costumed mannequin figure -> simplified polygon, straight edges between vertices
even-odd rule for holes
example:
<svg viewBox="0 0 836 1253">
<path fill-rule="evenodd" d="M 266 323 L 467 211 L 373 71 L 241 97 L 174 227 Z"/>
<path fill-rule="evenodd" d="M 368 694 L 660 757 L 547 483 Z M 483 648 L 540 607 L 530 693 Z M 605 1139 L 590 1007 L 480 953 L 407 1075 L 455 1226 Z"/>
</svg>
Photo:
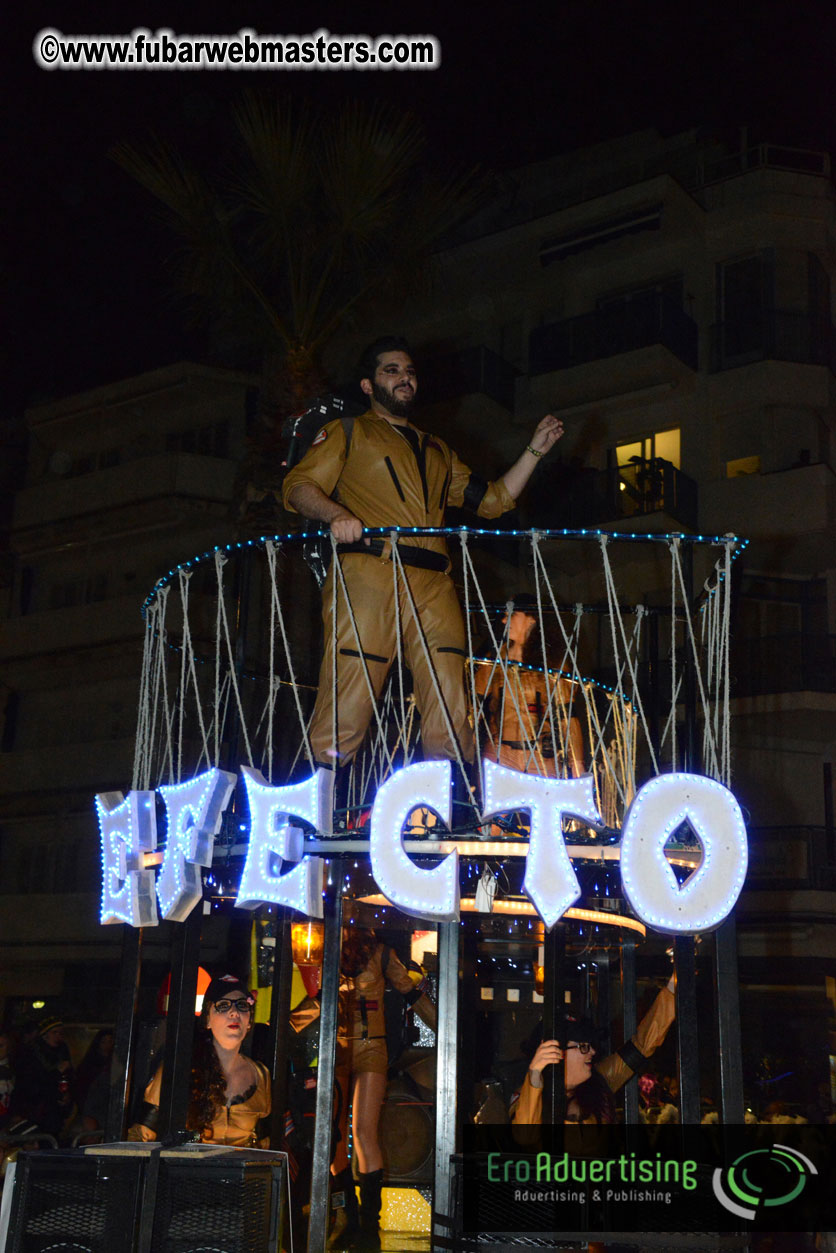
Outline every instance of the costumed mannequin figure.
<svg viewBox="0 0 836 1253">
<path fill-rule="evenodd" d="M 397 623 L 399 619 L 406 661 L 412 673 L 425 758 L 455 759 L 472 760 L 473 746 L 463 679 L 465 632 L 444 540 L 440 537 L 411 537 L 398 548 L 412 597 L 399 582 L 396 607 L 390 540 L 363 540 L 364 527 L 441 527 L 447 506 L 465 506 L 485 518 L 494 518 L 511 509 L 540 459 L 564 432 L 561 421 L 549 414 L 541 420 L 518 460 L 494 483 L 479 479 L 439 437 L 422 432 L 411 424 L 418 379 L 407 342 L 390 335 L 371 344 L 360 359 L 360 386 L 370 402 L 369 411 L 353 420 L 350 448 L 341 419 L 324 426 L 301 461 L 287 474 L 282 491 L 285 507 L 328 526 L 337 543 L 352 613 L 338 585 L 336 625 L 333 621 L 335 571 L 332 564 L 323 591 L 324 653 L 310 734 L 312 753 L 319 764 L 334 768 L 351 760 L 362 744 L 373 713 L 373 696 L 377 701 L 397 651 Z M 434 676 L 443 699 L 439 702 Z"/>
<path fill-rule="evenodd" d="M 370 929 L 344 929 L 339 994 L 335 1082 L 335 1119 L 337 1135 L 332 1164 L 332 1203 L 336 1215 L 328 1248 L 380 1249 L 379 1222 L 383 1176 L 383 1159 L 378 1134 L 379 1120 L 385 1097 L 389 1062 L 386 1040 L 384 997 L 386 982 L 396 989 L 433 1032 L 436 1028 L 436 1009 L 424 990 L 424 980 L 416 984 L 393 950 L 378 940 Z M 291 1024 L 298 1033 L 319 1015 L 318 1001 L 307 1000 L 291 1013 Z M 353 1178 L 347 1152 L 349 1104 L 351 1108 L 353 1146 L 359 1168 L 360 1206 L 358 1214 Z"/>
<path fill-rule="evenodd" d="M 271 1077 L 266 1067 L 241 1053 L 241 1047 L 251 1028 L 255 999 L 244 983 L 235 976 L 228 974 L 212 980 L 205 994 L 199 1022 L 196 1026 L 193 1050 L 187 1128 L 199 1134 L 201 1140 L 218 1144 L 269 1148 L 269 1137 L 259 1137 L 258 1124 L 271 1113 Z M 162 1073 L 161 1065 L 145 1089 L 145 1103 L 138 1121 L 129 1129 L 128 1140 L 156 1140 Z"/>
<path fill-rule="evenodd" d="M 514 597 L 510 620 L 505 616 L 502 623 L 507 626 L 507 643 L 502 650 L 505 661 L 523 663 L 504 670 L 487 662 L 477 665 L 475 684 L 477 694 L 483 698 L 482 709 L 490 731 L 482 753 L 487 759 L 524 773 L 534 773 L 547 777 L 579 777 L 583 772 L 583 741 L 579 719 L 569 711 L 573 701 L 573 682 L 564 678 L 547 677 L 542 670 L 523 669 L 522 665 L 542 665 L 543 653 L 538 641 L 539 629 L 535 598 L 526 594 Z M 575 695 L 574 704 L 577 709 L 579 698 Z"/>
</svg>

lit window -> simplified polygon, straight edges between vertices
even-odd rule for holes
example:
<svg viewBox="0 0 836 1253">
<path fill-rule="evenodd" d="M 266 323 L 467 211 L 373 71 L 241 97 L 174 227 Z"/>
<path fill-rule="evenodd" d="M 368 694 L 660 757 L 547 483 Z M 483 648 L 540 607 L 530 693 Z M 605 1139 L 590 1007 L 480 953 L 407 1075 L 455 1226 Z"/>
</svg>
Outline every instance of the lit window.
<svg viewBox="0 0 836 1253">
<path fill-rule="evenodd" d="M 680 430 L 676 428 L 654 433 L 616 447 L 619 495 L 619 508 L 621 516 L 650 513 L 673 507 L 677 496 L 676 472 L 680 469 Z"/>
<path fill-rule="evenodd" d="M 680 429 L 676 428 L 655 433 L 635 441 L 616 446 L 617 466 L 634 466 L 640 462 L 649 462 L 656 459 L 665 460 L 678 469 L 680 468 Z"/>
<path fill-rule="evenodd" d="M 761 460 L 759 455 L 753 455 L 748 457 L 738 458 L 727 462 L 726 467 L 726 474 L 727 478 L 755 475 L 759 474 L 761 469 Z"/>
</svg>

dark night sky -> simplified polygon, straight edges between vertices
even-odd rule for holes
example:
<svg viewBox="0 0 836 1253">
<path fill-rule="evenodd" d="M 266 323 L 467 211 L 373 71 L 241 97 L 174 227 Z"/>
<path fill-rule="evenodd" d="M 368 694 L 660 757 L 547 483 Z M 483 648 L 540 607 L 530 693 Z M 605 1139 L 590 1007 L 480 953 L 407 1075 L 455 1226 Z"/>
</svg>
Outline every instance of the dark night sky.
<svg viewBox="0 0 836 1253">
<path fill-rule="evenodd" d="M 2 415 L 17 415 L 24 403 L 68 393 L 190 355 L 204 356 L 200 343 L 189 339 L 167 294 L 164 261 L 171 239 L 155 222 L 153 202 L 106 157 L 111 145 L 121 139 L 140 141 L 152 129 L 191 149 L 223 146 L 226 102 L 247 86 L 272 86 L 338 103 L 347 97 L 381 97 L 419 113 L 433 141 L 467 166 L 477 161 L 501 169 L 652 124 L 667 134 L 694 125 L 751 126 L 751 136 L 836 150 L 834 73 L 836 65 L 836 5 L 766 1 L 748 6 L 588 0 L 486 9 L 470 4 L 353 5 L 253 3 L 197 6 L 115 3 L 83 6 L 37 1 L 6 15 L 4 83 L 8 94 L 4 161 L 8 252 L 6 293 L 12 321 Z M 237 73 L 233 72 L 43 72 L 32 60 L 32 37 L 45 26 L 67 33 L 128 33 L 137 25 L 186 33 L 235 33 L 245 24 L 262 33 L 306 34 L 322 25 L 335 33 L 434 33 L 442 42 L 443 65 L 434 72 Z"/>
</svg>

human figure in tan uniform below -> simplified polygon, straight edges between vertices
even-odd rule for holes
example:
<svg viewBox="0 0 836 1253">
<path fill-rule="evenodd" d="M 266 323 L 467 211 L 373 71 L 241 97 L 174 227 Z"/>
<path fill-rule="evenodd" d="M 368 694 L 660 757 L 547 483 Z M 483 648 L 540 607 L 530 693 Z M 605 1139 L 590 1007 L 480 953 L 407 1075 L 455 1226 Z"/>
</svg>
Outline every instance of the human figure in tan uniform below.
<svg viewBox="0 0 836 1253">
<path fill-rule="evenodd" d="M 390 335 L 371 344 L 361 358 L 360 385 L 371 404 L 368 412 L 354 419 L 349 451 L 341 419 L 324 426 L 301 461 L 287 475 L 282 492 L 285 507 L 326 525 L 342 548 L 340 559 L 360 644 L 338 582 L 336 641 L 333 622 L 333 562 L 323 590 L 324 654 L 310 736 L 315 761 L 331 768 L 349 762 L 360 748 L 397 649 L 397 621 L 399 615 L 405 660 L 412 674 L 425 758 L 472 761 L 473 745 L 463 680 L 465 631 L 444 539 L 436 536 L 412 537 L 398 545 L 411 597 L 401 583 L 396 601 L 389 540 L 362 538 L 366 527 L 442 527 L 446 506 L 465 506 L 485 518 L 494 518 L 511 509 L 539 461 L 563 434 L 562 422 L 551 414 L 541 419 L 517 461 L 494 483 L 479 479 L 439 437 L 422 432 L 410 422 L 419 382 L 406 340 Z"/>
<path fill-rule="evenodd" d="M 386 1041 L 384 997 L 387 982 L 401 994 L 432 1031 L 436 1030 L 436 1008 L 424 991 L 423 978 L 416 984 L 393 950 L 376 939 L 374 932 L 360 927 L 343 931 L 335 1068 L 335 1118 L 338 1133 L 331 1163 L 332 1197 L 339 1188 L 346 1203 L 338 1208 L 328 1248 L 341 1248 L 356 1237 L 363 1250 L 380 1249 L 378 1229 L 383 1175 L 383 1159 L 379 1139 L 379 1120 L 386 1093 L 389 1060 Z M 292 1028 L 299 1033 L 319 1016 L 319 1003 L 312 999 L 305 1001 L 289 1015 Z M 353 1144 L 359 1170 L 360 1190 L 360 1209 L 358 1213 L 347 1150 L 349 1106 L 351 1114 Z"/>
<path fill-rule="evenodd" d="M 488 662 L 478 664 L 475 679 L 476 694 L 482 698 L 482 709 L 489 731 L 483 750 L 483 757 L 510 768 L 547 777 L 579 777 L 583 772 L 583 740 L 580 722 L 574 711 L 569 718 L 570 705 L 577 709 L 581 698 L 579 690 L 569 679 L 547 676 L 542 669 L 524 669 L 523 665 L 542 665 L 542 650 L 536 647 L 539 624 L 534 611 L 533 596 L 522 595 L 514 598 L 510 622 L 506 617 L 508 641 L 503 648 L 503 659 L 521 664 L 508 666 L 506 671 Z"/>
</svg>

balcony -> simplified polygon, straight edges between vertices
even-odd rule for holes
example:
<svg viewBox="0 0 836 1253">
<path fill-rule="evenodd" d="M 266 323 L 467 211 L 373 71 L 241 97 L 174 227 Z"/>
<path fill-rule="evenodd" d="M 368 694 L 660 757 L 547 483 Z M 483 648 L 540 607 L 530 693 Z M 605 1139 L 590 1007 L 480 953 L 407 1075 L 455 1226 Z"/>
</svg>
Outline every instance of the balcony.
<svg viewBox="0 0 836 1253">
<path fill-rule="evenodd" d="M 92 796 L 95 792 L 123 786 L 131 777 L 135 744 L 134 737 L 128 738 L 57 744 L 44 748 L 0 754 L 0 793 L 7 809 L 12 796 L 27 793 L 46 794 L 62 791 L 87 792 Z M 67 713 L 68 724 L 72 716 Z"/>
<path fill-rule="evenodd" d="M 88 604 L 29 614 L 0 621 L 0 653 L 7 659 L 55 653 L 73 649 L 82 649 L 109 644 L 116 641 L 141 640 L 144 629 L 137 596 L 133 594 Z"/>
<path fill-rule="evenodd" d="M 17 531 L 29 528 L 41 528 L 50 523 L 62 523 L 66 520 L 93 516 L 99 530 L 101 513 L 128 508 L 135 511 L 139 505 L 151 503 L 156 509 L 159 501 L 180 498 L 227 503 L 231 497 L 237 467 L 235 462 L 195 454 L 181 453 L 148 456 L 80 477 L 37 484 L 19 491 L 15 503 L 14 526 Z"/>
<path fill-rule="evenodd" d="M 836 734 L 836 635 L 786 634 L 778 636 L 736 640 L 733 645 L 731 708 L 735 737 L 760 736 L 767 730 L 770 735 L 802 739 L 808 742 L 829 745 Z"/>
<path fill-rule="evenodd" d="M 739 640 L 733 651 L 733 695 L 738 696 L 755 696 L 796 692 L 836 693 L 836 635 L 788 634 Z"/>
<path fill-rule="evenodd" d="M 783 537 L 802 537 L 829 532 L 836 503 L 836 481 L 832 470 L 826 464 L 810 464 L 764 474 L 754 474 L 703 482 L 700 488 L 701 524 L 706 531 L 721 533 L 728 529 L 731 519 L 737 533 L 752 539 Z"/>
<path fill-rule="evenodd" d="M 812 316 L 806 313 L 772 309 L 754 313 L 749 317 L 726 321 L 714 325 L 711 329 L 710 371 L 715 373 L 766 360 L 825 366 L 836 375 L 836 330 L 827 319 Z"/>
<path fill-rule="evenodd" d="M 599 471 L 589 468 L 560 467 L 560 478 L 543 476 L 542 482 L 534 484 L 535 506 L 538 523 L 552 527 L 577 529 L 600 526 L 636 531 L 696 530 L 698 513 L 698 484 L 664 458 L 653 458 L 639 463 Z"/>
<path fill-rule="evenodd" d="M 530 372 L 532 376 L 567 369 L 657 345 L 665 347 L 691 370 L 698 369 L 698 326 L 671 298 L 654 292 L 641 299 L 600 309 L 593 312 L 535 329 L 530 335 Z"/>
<path fill-rule="evenodd" d="M 509 412 L 514 412 L 515 384 L 519 372 L 509 363 L 485 346 L 471 346 L 460 351 L 433 358 L 422 371 L 422 391 L 427 393 L 426 400 L 431 404 L 468 394 L 478 393 L 490 397 Z"/>
<path fill-rule="evenodd" d="M 836 866 L 831 834 L 823 827 L 801 826 L 774 826 L 748 829 L 749 867 L 747 878 L 747 889 L 776 889 L 803 888 L 827 891 L 836 890 Z"/>
</svg>

